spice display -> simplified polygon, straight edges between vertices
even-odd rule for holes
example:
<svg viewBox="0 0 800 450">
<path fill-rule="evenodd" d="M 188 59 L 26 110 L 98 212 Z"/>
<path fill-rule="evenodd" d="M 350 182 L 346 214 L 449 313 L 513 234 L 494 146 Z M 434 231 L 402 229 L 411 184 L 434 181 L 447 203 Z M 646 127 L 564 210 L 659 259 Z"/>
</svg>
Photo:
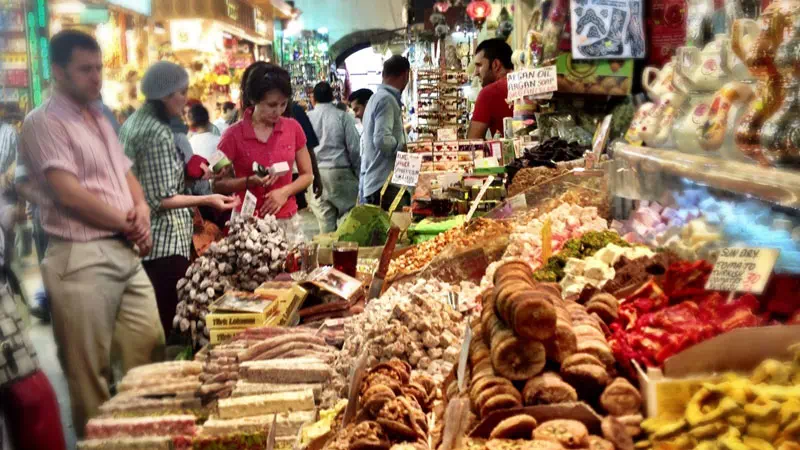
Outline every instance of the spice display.
<svg viewBox="0 0 800 450">
<path fill-rule="evenodd" d="M 628 247 L 626 242 L 624 247 L 611 243 L 583 259 L 571 257 L 567 260 L 563 270 L 564 276 L 560 282 L 564 296 L 568 297 L 572 295 L 580 294 L 587 285 L 597 288 L 603 288 L 605 284 L 616 276 L 614 266 L 623 256 L 631 260 L 652 256 L 654 253 L 646 247 Z M 589 253 L 594 250 L 591 245 L 594 237 L 591 232 L 581 239 L 581 249 L 569 242 L 566 244 L 562 254 L 576 252 L 580 254 Z M 551 268 L 557 272 L 556 261 L 560 263 L 559 259 L 552 258 L 545 267 Z M 613 235 L 609 235 L 610 239 L 614 239 Z"/>
<path fill-rule="evenodd" d="M 356 360 L 363 351 L 368 352 L 368 364 L 372 365 L 398 358 L 409 363 L 413 368 L 432 376 L 437 383 L 441 383 L 457 361 L 464 330 L 462 315 L 449 305 L 458 302 L 459 292 L 476 289 L 470 282 L 458 287 L 432 280 L 418 280 L 414 282 L 403 282 L 395 284 L 378 299 L 369 303 L 361 315 L 353 317 L 345 326 L 345 342 L 333 365 L 336 373 L 327 383 L 323 397 L 323 405 L 333 405 L 337 399 L 347 397 L 347 377 Z"/>
<path fill-rule="evenodd" d="M 640 442 L 642 448 L 654 448 L 701 449 L 722 447 L 737 449 L 793 449 L 800 440 L 800 391 L 796 382 L 800 379 L 800 347 L 794 346 L 794 362 L 782 362 L 774 360 L 764 360 L 749 377 L 733 374 L 726 375 L 719 381 L 705 383 L 691 398 L 686 407 L 684 416 L 677 420 L 664 419 L 659 416 L 642 421 L 642 428 L 647 434 L 648 439 Z"/>
<path fill-rule="evenodd" d="M 415 246 L 407 252 L 392 260 L 387 273 L 387 279 L 391 279 L 400 275 L 413 273 L 423 268 L 452 241 L 463 232 L 463 225 L 454 227 L 447 231 L 438 235 L 432 239 L 421 243 Z"/>
<path fill-rule="evenodd" d="M 565 242 L 559 253 L 551 257 L 534 275 L 534 279 L 540 281 L 557 282 L 563 280 L 566 275 L 565 270 L 570 259 L 579 260 L 592 256 L 597 252 L 610 244 L 614 244 L 620 247 L 627 247 L 630 245 L 615 232 L 611 231 L 589 231 L 579 237 Z M 574 270 L 577 270 L 579 263 L 573 264 Z M 600 268 L 602 270 L 608 270 Z"/>
<path fill-rule="evenodd" d="M 536 186 L 551 180 L 567 172 L 566 168 L 560 166 L 555 168 L 546 166 L 539 166 L 535 167 L 524 167 L 519 169 L 515 172 L 513 178 L 509 173 L 508 182 L 508 196 L 512 197 Z"/>
<path fill-rule="evenodd" d="M 230 289 L 239 289 L 253 291 L 262 283 L 271 279 L 283 270 L 288 250 L 288 245 L 283 231 L 274 217 L 268 216 L 262 219 L 248 218 L 239 216 L 230 222 L 228 236 L 221 241 L 212 243 L 207 253 L 195 260 L 186 273 L 186 277 L 178 281 L 177 288 L 180 301 L 176 308 L 176 314 L 173 325 L 183 333 L 190 333 L 193 342 L 200 347 L 209 344 L 210 330 L 205 321 L 209 305 L 218 297 Z"/>
<path fill-rule="evenodd" d="M 513 184 L 515 178 L 519 171 L 526 168 L 541 167 L 557 168 L 556 163 L 561 162 L 571 161 L 582 158 L 588 147 L 581 145 L 576 142 L 569 143 L 565 140 L 555 137 L 551 137 L 541 142 L 536 146 L 527 148 L 521 157 L 514 160 L 506 167 L 509 181 L 509 186 Z"/>
<path fill-rule="evenodd" d="M 579 237 L 591 231 L 607 231 L 607 221 L 598 215 L 598 210 L 594 207 L 585 207 L 569 204 L 562 204 L 551 211 L 523 224 L 516 225 L 509 239 L 509 245 L 502 259 L 520 259 L 530 264 L 532 268 L 537 269 L 543 264 L 542 257 L 542 233 L 546 222 L 550 224 L 552 247 L 554 253 L 559 251 L 568 240 Z M 493 273 L 491 267 L 487 272 L 488 277 L 492 277 Z M 550 281 L 556 281 L 555 276 L 549 276 Z"/>
</svg>

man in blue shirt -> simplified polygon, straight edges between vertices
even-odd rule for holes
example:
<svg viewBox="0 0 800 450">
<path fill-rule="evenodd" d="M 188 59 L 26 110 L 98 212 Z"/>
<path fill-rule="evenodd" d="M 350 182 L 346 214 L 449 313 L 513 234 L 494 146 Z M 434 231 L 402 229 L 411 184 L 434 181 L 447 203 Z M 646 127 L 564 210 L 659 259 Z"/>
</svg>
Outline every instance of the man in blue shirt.
<svg viewBox="0 0 800 450">
<path fill-rule="evenodd" d="M 375 94 L 370 98 L 363 116 L 364 130 L 362 140 L 361 172 L 359 193 L 366 203 L 378 205 L 387 211 L 400 190 L 400 186 L 390 185 L 381 196 L 382 189 L 394 167 L 397 152 L 405 150 L 406 142 L 401 105 L 401 94 L 408 84 L 410 76 L 410 62 L 404 57 L 396 55 L 385 61 L 383 68 L 383 84 L 379 85 Z M 398 205 L 403 206 L 410 205 L 410 194 L 406 192 Z"/>
<path fill-rule="evenodd" d="M 333 104 L 334 96 L 332 86 L 323 80 L 314 87 L 312 102 L 314 109 L 307 114 L 320 143 L 314 150 L 322 181 L 324 193 L 316 202 L 309 200 L 310 205 L 319 222 L 321 234 L 336 231 L 338 223 L 356 204 L 358 193 L 358 180 L 361 168 L 360 159 L 360 136 L 356 128 L 355 119 L 349 114 L 341 110 Z"/>
</svg>

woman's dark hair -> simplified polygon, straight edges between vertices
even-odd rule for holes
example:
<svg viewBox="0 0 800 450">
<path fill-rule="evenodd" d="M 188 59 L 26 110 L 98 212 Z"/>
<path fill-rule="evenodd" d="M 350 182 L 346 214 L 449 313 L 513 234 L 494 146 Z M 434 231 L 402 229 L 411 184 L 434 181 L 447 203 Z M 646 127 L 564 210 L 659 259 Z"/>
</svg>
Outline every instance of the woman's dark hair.
<svg viewBox="0 0 800 450">
<path fill-rule="evenodd" d="M 151 105 L 154 109 L 155 114 L 158 120 L 166 125 L 170 125 L 171 119 L 167 110 L 166 106 L 162 100 L 158 99 L 151 99 L 146 101 L 147 104 Z"/>
<path fill-rule="evenodd" d="M 201 104 L 196 104 L 191 106 L 188 115 L 190 126 L 195 127 L 203 128 L 208 127 L 210 122 L 208 110 Z"/>
<path fill-rule="evenodd" d="M 263 100 L 267 93 L 273 90 L 277 90 L 291 100 L 292 92 L 291 79 L 287 71 L 278 66 L 261 61 L 252 64 L 246 69 L 242 77 L 241 89 L 242 105 L 242 111 L 253 106 Z"/>
</svg>

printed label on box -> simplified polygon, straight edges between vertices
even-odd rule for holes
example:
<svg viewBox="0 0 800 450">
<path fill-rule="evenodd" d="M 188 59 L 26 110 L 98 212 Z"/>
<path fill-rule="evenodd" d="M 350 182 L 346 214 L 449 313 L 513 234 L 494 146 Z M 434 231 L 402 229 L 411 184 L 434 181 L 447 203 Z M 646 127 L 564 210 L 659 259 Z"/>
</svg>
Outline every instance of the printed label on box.
<svg viewBox="0 0 800 450">
<path fill-rule="evenodd" d="M 257 203 L 256 196 L 249 191 L 247 191 L 242 205 L 241 211 L 241 215 L 245 217 L 250 217 L 254 216 Z"/>
</svg>

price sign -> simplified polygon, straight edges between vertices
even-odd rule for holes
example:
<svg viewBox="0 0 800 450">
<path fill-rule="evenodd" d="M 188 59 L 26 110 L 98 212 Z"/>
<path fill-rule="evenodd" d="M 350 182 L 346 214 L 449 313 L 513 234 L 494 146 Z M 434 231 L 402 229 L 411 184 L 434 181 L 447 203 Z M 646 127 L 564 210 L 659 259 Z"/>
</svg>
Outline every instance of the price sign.
<svg viewBox="0 0 800 450">
<path fill-rule="evenodd" d="M 248 191 L 247 191 L 244 198 L 241 211 L 241 215 L 245 217 L 252 217 L 255 213 L 256 206 L 257 202 L 255 195 Z"/>
<path fill-rule="evenodd" d="M 523 210 L 527 209 L 527 200 L 525 194 L 521 193 L 509 199 L 508 202 L 514 212 L 515 211 Z"/>
<path fill-rule="evenodd" d="M 742 248 L 723 248 L 720 253 L 709 279 L 705 286 L 706 290 L 737 292 L 748 292 L 760 295 L 764 290 L 780 252 L 776 249 Z"/>
<path fill-rule="evenodd" d="M 398 152 L 394 168 L 394 171 L 391 183 L 397 185 L 412 187 L 416 186 L 418 182 L 422 161 L 422 154 L 417 154 L 402 152 Z"/>
<path fill-rule="evenodd" d="M 508 91 L 507 100 L 511 101 L 521 99 L 525 97 L 538 95 L 556 91 L 557 89 L 557 73 L 555 65 L 546 67 L 531 69 L 525 69 L 513 72 L 507 75 Z"/>
<path fill-rule="evenodd" d="M 457 133 L 455 128 L 441 128 L 437 130 L 437 141 L 457 141 Z"/>
</svg>

